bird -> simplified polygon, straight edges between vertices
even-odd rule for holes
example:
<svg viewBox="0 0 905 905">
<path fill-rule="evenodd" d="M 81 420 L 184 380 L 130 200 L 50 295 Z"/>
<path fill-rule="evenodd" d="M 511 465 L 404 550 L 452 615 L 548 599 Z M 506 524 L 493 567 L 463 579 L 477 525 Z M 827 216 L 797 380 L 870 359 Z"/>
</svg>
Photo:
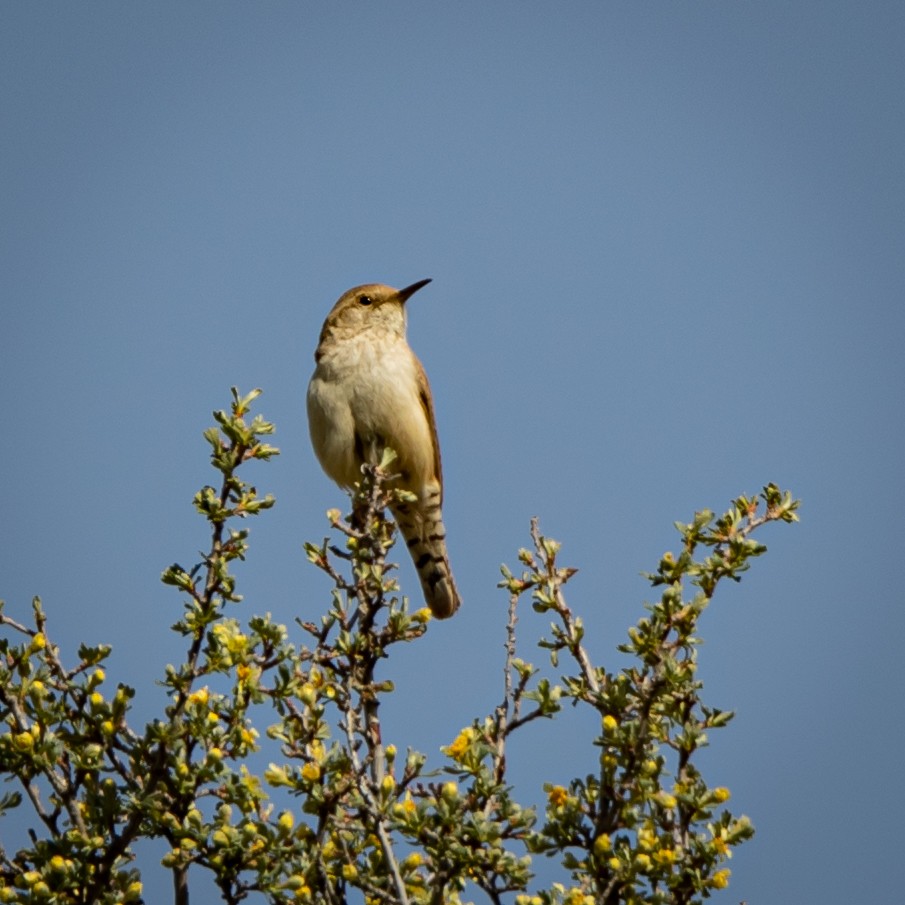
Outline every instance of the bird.
<svg viewBox="0 0 905 905">
<path fill-rule="evenodd" d="M 392 467 L 399 473 L 392 486 L 413 494 L 413 501 L 392 500 L 389 506 L 407 546 L 420 579 L 425 601 L 435 618 L 448 619 L 458 610 L 461 600 L 450 567 L 442 517 L 443 481 L 433 398 L 425 370 L 406 340 L 406 302 L 432 279 L 423 279 L 400 290 L 383 284 L 367 284 L 351 288 L 338 299 L 323 324 L 315 354 L 315 369 L 307 389 L 307 408 L 310 436 L 315 454 L 326 475 L 343 488 L 349 489 L 362 479 L 362 464 L 378 465 L 385 449 L 390 448 L 398 455 Z"/>
</svg>

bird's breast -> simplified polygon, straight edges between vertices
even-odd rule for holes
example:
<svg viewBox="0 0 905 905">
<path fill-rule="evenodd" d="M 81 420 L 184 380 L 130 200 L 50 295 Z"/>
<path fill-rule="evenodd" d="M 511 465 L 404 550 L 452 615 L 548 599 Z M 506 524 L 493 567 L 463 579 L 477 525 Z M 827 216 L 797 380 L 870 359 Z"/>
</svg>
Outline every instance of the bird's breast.
<svg viewBox="0 0 905 905">
<path fill-rule="evenodd" d="M 420 372 L 414 355 L 405 340 L 387 337 L 376 343 L 373 336 L 364 334 L 328 346 L 322 350 L 309 390 L 309 417 L 315 449 L 320 445 L 326 452 L 317 454 L 325 469 L 339 483 L 347 485 L 360 478 L 361 452 L 389 446 L 399 455 L 398 465 L 404 476 L 403 485 L 417 490 L 433 477 L 434 465 L 433 435 L 421 398 Z M 357 476 L 349 480 L 350 472 Z"/>
</svg>

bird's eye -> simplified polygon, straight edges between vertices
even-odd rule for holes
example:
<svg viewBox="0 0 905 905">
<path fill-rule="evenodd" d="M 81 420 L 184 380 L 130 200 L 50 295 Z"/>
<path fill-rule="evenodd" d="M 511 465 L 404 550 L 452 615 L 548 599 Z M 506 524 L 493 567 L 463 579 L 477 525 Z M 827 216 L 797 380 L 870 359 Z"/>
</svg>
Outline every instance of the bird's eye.
<svg viewBox="0 0 905 905">
<path fill-rule="evenodd" d="M 359 303 L 364 306 L 368 306 L 372 304 L 373 300 L 371 296 L 367 295 L 361 295 L 359 298 Z"/>
</svg>

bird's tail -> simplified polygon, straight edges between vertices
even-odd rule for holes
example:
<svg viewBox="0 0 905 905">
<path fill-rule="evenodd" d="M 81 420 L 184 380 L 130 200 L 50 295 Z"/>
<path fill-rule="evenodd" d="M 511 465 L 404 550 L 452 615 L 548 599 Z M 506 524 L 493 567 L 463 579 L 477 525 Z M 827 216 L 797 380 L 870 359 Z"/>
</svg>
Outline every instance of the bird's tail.
<svg viewBox="0 0 905 905">
<path fill-rule="evenodd" d="M 451 617 L 462 604 L 453 577 L 449 563 L 440 503 L 440 491 L 438 487 L 426 491 L 420 500 L 412 502 L 397 502 L 392 505 L 392 510 L 400 531 L 405 540 L 420 579 L 425 600 L 435 618 L 444 619 Z"/>
</svg>

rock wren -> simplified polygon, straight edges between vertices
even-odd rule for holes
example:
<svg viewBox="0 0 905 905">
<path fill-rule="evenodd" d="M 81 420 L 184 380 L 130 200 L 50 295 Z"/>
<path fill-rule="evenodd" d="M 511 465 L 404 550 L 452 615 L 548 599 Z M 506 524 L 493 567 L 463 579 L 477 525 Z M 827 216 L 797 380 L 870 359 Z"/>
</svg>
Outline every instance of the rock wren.
<svg viewBox="0 0 905 905">
<path fill-rule="evenodd" d="M 425 370 L 406 341 L 406 300 L 431 281 L 427 278 L 400 290 L 379 284 L 362 285 L 345 292 L 335 304 L 323 326 L 315 355 L 316 367 L 308 387 L 307 408 L 311 438 L 316 456 L 327 475 L 345 489 L 361 480 L 361 464 L 379 464 L 384 448 L 392 448 L 399 458 L 393 463 L 400 476 L 393 486 L 413 493 L 416 501 L 391 503 L 391 510 L 408 547 L 420 579 L 426 603 L 437 618 L 449 618 L 461 603 L 449 565 L 441 512 L 442 496 L 441 462 L 432 397 Z"/>
</svg>

